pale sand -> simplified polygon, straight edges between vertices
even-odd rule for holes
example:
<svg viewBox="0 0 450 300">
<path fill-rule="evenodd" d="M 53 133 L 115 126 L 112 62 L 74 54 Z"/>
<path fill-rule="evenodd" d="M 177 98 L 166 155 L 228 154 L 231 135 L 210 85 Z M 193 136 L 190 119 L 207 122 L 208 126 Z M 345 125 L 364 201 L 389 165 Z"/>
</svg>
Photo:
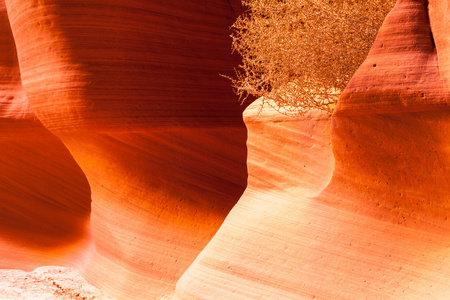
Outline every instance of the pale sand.
<svg viewBox="0 0 450 300">
<path fill-rule="evenodd" d="M 40 267 L 31 272 L 27 272 L 20 270 L 0 269 L 0 300 L 64 300 L 68 299 L 79 300 L 91 300 L 95 299 L 104 300 L 112 300 L 112 298 L 105 296 L 103 292 L 86 281 L 75 268 L 56 267 L 51 266 L 47 267 Z"/>
</svg>

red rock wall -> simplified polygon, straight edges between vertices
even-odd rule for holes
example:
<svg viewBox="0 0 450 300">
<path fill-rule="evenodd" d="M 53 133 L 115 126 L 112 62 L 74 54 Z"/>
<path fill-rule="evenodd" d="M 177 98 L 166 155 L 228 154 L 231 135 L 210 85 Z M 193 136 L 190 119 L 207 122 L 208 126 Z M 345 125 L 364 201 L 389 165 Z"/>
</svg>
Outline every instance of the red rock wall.
<svg viewBox="0 0 450 300">
<path fill-rule="evenodd" d="M 43 264 L 66 264 L 79 262 L 80 248 L 84 249 L 89 240 L 90 191 L 86 178 L 64 145 L 39 122 L 30 108 L 22 87 L 15 46 L 4 3 L 0 1 L 0 176 L 0 268 L 15 268 L 32 269 Z"/>
<path fill-rule="evenodd" d="M 93 0 L 85 1 L 43 0 L 5 1 L 18 51 L 18 57 L 24 88 L 32 108 L 41 122 L 65 144 L 87 177 L 92 191 L 92 210 L 91 221 L 95 250 L 85 270 L 85 276 L 92 282 L 119 299 L 152 299 L 173 294 L 175 283 L 211 238 L 242 193 L 246 184 L 246 131 L 242 118 L 243 109 L 232 92 L 229 81 L 219 74 L 230 74 L 238 62 L 238 57 L 230 55 L 229 27 L 235 19 L 237 6 L 226 1 L 183 1 Z"/>
<path fill-rule="evenodd" d="M 448 54 L 450 50 L 450 42 L 447 36 L 450 29 L 449 19 L 450 5 L 449 1 L 444 1 L 428 0 L 428 6 L 430 21 L 431 28 L 433 33 L 433 39 L 438 55 L 439 67 L 440 73 L 444 80 L 446 85 L 447 89 L 450 89 L 450 84 L 449 80 L 450 76 L 449 72 L 450 68 L 450 62 L 448 58 Z"/>
<path fill-rule="evenodd" d="M 227 0 L 210 1 L 204 0 L 170 2 L 166 1 L 110 0 L 81 1 L 67 0 L 28 1 L 6 1 L 8 12 L 18 51 L 24 87 L 34 111 L 47 128 L 56 131 L 82 129 L 109 131 L 180 125 L 199 126 L 242 125 L 241 114 L 242 110 L 230 88 L 229 81 L 218 74 L 230 74 L 234 65 L 238 62 L 238 57 L 230 56 L 229 27 L 237 17 Z"/>
<path fill-rule="evenodd" d="M 326 145 L 327 131 L 311 131 L 306 128 L 320 128 L 319 121 L 304 120 L 298 131 L 308 133 L 302 138 L 297 138 L 299 145 L 289 143 L 289 134 L 278 129 L 278 123 L 268 120 L 264 123 L 271 129 L 261 132 L 253 126 L 253 119 L 246 118 L 249 134 L 249 178 L 261 176 L 277 186 L 250 180 L 246 191 L 212 240 L 178 282 L 175 299 L 337 299 L 446 299 L 450 293 L 449 237 L 450 197 L 449 191 L 450 181 L 450 109 L 446 54 L 448 37 L 446 13 L 449 1 L 430 1 L 400 0 L 385 21 L 368 57 L 356 73 L 341 97 L 331 122 L 331 141 L 335 161 L 331 179 L 326 186 L 330 161 L 325 160 L 326 147 L 318 147 L 309 141 L 312 137 Z M 302 174 L 302 160 L 307 167 L 310 163 L 319 166 L 319 173 Z M 325 182 L 313 193 L 304 191 L 310 182 Z M 293 169 L 286 167 L 286 157 L 291 157 Z M 280 140 L 275 147 L 266 140 Z M 303 156 L 293 157 L 296 148 Z M 280 177 L 287 186 L 279 185 Z"/>
<path fill-rule="evenodd" d="M 2 219 L 1 264 L 8 266 L 31 267 L 47 261 L 83 264 L 86 278 L 118 299 L 155 299 L 175 295 L 175 299 L 288 299 L 311 298 L 341 299 L 364 298 L 444 298 L 450 293 L 448 257 L 448 192 L 450 167 L 449 130 L 449 98 L 447 51 L 447 1 L 400 0 L 389 15 L 369 55 L 344 92 L 333 116 L 315 113 L 295 120 L 268 110 L 257 116 L 257 102 L 246 110 L 249 179 L 246 190 L 221 227 L 222 222 L 246 186 L 246 131 L 241 119 L 242 110 L 230 90 L 228 81 L 217 74 L 230 72 L 237 58 L 229 55 L 229 29 L 239 9 L 235 1 L 184 1 L 98 0 L 5 0 L 14 42 L 3 9 L 1 66 L 2 70 L 0 120 L 5 133 L 0 139 L 2 171 Z M 92 192 L 92 248 L 84 227 L 88 221 L 89 188 L 69 155 L 73 156 L 85 175 Z M 79 240 L 86 243 L 75 249 L 70 247 Z"/>
</svg>

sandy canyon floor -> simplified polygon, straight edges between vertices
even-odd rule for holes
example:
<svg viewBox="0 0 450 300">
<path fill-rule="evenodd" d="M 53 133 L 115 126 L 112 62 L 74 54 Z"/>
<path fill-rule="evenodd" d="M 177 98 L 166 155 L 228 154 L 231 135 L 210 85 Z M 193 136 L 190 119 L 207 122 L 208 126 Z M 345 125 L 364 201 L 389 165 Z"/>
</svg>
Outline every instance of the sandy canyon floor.
<svg viewBox="0 0 450 300">
<path fill-rule="evenodd" d="M 27 272 L 20 270 L 12 270 L 6 269 L 0 270 L 0 299 L 5 300 L 65 300 L 69 299 L 78 300 L 91 300 L 95 299 L 104 300 L 113 300 L 106 296 L 98 289 L 89 283 L 81 276 L 77 270 L 73 268 L 55 267 L 40 267 L 31 272 Z"/>
</svg>

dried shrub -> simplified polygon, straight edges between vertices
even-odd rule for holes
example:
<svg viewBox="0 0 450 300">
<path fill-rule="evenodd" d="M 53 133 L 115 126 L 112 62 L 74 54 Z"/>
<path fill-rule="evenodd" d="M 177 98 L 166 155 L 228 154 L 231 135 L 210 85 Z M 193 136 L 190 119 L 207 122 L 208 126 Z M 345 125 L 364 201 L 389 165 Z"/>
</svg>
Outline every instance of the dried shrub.
<svg viewBox="0 0 450 300">
<path fill-rule="evenodd" d="M 395 3 L 394 0 L 242 0 L 243 5 L 249 8 L 237 20 L 232 27 L 232 49 L 242 55 L 242 63 L 236 71 L 236 77 L 231 79 L 235 91 L 243 102 L 250 95 L 264 98 L 274 104 L 279 111 L 288 114 L 301 115 L 310 110 L 316 109 L 332 111 L 340 93 L 345 87 L 353 74 L 365 58 L 385 17 Z"/>
</svg>

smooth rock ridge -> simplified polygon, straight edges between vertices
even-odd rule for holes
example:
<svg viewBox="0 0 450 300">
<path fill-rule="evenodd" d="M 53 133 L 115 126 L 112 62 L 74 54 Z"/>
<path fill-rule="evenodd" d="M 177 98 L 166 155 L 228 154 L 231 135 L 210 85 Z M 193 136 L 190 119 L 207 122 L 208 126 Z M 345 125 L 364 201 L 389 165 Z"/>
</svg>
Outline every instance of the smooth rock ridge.
<svg viewBox="0 0 450 300">
<path fill-rule="evenodd" d="M 277 130 L 278 122 L 262 121 L 270 130 L 261 131 L 253 126 L 253 118 L 245 117 L 249 131 L 249 178 L 263 177 L 249 182 L 248 188 L 212 240 L 178 282 L 175 299 L 362 299 L 446 299 L 450 293 L 449 237 L 450 197 L 448 189 L 450 185 L 450 121 L 448 77 L 448 24 L 446 14 L 450 1 L 400 0 L 385 21 L 370 53 L 345 90 L 331 121 L 331 138 L 335 170 L 326 159 L 312 160 L 322 172 L 303 177 L 300 159 L 304 159 L 306 166 L 317 153 L 323 158 L 326 148 L 294 146 L 305 155 L 292 160 L 292 169 L 287 166 L 285 151 L 295 154 L 287 132 Z M 314 193 L 305 193 L 304 185 L 315 181 L 325 183 Z M 313 136 L 318 141 L 327 141 L 326 130 L 307 135 L 305 140 Z M 297 127 L 297 134 L 320 122 L 303 120 L 307 125 Z M 280 178 L 286 177 L 288 186 L 277 187 Z M 278 140 L 277 147 L 271 147 L 270 140 Z M 326 170 L 332 171 L 331 180 Z"/>
</svg>

